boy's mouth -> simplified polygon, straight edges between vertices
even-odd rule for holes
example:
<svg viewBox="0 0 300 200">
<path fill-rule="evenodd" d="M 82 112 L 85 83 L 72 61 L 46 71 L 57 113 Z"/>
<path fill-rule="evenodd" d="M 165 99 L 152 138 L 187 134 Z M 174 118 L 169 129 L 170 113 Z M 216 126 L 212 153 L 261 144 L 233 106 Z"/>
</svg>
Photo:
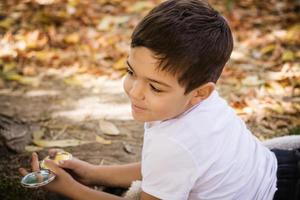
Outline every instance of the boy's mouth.
<svg viewBox="0 0 300 200">
<path fill-rule="evenodd" d="M 131 106 L 133 110 L 138 111 L 142 111 L 146 110 L 146 108 L 139 106 L 133 103 L 132 102 Z"/>
</svg>

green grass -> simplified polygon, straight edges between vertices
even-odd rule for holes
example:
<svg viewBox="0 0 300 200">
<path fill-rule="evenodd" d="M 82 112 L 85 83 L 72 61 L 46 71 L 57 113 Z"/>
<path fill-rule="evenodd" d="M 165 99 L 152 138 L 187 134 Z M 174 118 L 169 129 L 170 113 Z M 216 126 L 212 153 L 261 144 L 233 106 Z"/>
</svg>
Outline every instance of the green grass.
<svg viewBox="0 0 300 200">
<path fill-rule="evenodd" d="M 289 128 L 288 135 L 300 135 L 300 126 L 296 126 L 298 127 L 294 127 L 290 129 Z"/>
</svg>

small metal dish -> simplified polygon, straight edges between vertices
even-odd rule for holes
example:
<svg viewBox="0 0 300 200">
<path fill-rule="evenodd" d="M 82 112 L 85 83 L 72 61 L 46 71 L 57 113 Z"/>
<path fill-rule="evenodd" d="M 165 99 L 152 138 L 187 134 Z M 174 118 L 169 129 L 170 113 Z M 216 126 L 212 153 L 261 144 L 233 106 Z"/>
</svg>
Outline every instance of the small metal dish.
<svg viewBox="0 0 300 200">
<path fill-rule="evenodd" d="M 46 157 L 39 163 L 41 170 L 34 172 L 30 173 L 23 177 L 21 181 L 21 185 L 28 188 L 35 188 L 43 186 L 49 183 L 55 179 L 56 175 L 51 171 L 49 169 L 45 163 L 45 160 L 50 159 L 54 161 L 57 165 L 61 160 L 67 160 L 72 159 L 72 154 L 69 153 L 64 151 L 60 151 L 62 152 L 57 152 L 55 156 L 53 158 L 49 156 Z"/>
<path fill-rule="evenodd" d="M 49 183 L 55 179 L 55 174 L 49 170 L 45 169 L 43 169 L 38 171 L 30 173 L 23 177 L 21 181 L 22 186 L 29 188 L 35 188 L 43 186 Z"/>
</svg>

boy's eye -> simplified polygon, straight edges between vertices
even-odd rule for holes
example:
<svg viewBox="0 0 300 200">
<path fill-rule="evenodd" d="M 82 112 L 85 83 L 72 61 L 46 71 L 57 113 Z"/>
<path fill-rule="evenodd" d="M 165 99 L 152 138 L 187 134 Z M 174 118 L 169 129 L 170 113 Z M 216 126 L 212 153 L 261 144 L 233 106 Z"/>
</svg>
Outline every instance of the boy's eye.
<svg viewBox="0 0 300 200">
<path fill-rule="evenodd" d="M 133 75 L 133 71 L 131 71 L 128 67 L 127 72 L 129 75 Z"/>
<path fill-rule="evenodd" d="M 151 84 L 150 85 L 151 90 L 153 90 L 153 91 L 158 93 L 163 91 L 156 88 Z"/>
</svg>

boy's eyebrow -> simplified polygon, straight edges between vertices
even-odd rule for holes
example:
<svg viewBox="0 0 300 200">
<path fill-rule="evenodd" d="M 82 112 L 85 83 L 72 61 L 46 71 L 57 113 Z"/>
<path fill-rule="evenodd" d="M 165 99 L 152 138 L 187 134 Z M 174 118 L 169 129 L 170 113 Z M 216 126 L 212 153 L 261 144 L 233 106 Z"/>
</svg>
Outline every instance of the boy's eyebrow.
<svg viewBox="0 0 300 200">
<path fill-rule="evenodd" d="M 146 79 L 149 80 L 151 82 L 152 82 L 163 85 L 167 87 L 171 87 L 171 86 L 163 82 L 158 81 L 154 79 L 148 78 Z M 134 72 L 134 70 L 132 66 L 130 64 L 128 60 L 126 62 L 129 68 Z"/>
</svg>

